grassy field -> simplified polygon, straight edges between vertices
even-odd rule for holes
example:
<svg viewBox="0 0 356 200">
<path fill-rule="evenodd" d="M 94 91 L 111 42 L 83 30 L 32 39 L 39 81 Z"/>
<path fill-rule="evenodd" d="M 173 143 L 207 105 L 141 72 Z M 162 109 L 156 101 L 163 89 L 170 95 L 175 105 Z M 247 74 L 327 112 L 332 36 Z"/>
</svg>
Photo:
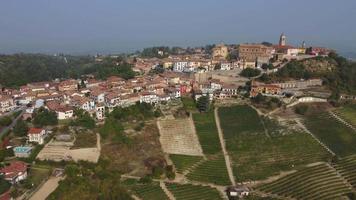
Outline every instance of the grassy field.
<svg viewBox="0 0 356 200">
<path fill-rule="evenodd" d="M 205 161 L 201 163 L 189 173 L 188 172 L 187 177 L 188 179 L 201 182 L 212 183 L 219 185 L 231 185 L 228 175 L 225 162 L 223 155 L 216 155 L 214 156 L 209 156 L 208 160 Z"/>
<path fill-rule="evenodd" d="M 320 114 L 307 116 L 304 121 L 305 124 L 309 130 L 334 152 L 339 156 L 346 156 L 351 155 L 356 153 L 356 133 L 350 128 L 338 121 L 334 118 L 329 115 L 329 113 L 322 113 Z"/>
<path fill-rule="evenodd" d="M 255 110 L 247 106 L 236 106 L 232 107 L 219 108 L 219 113 L 221 125 L 228 150 L 233 163 L 233 169 L 236 180 L 239 182 L 251 180 L 259 180 L 267 178 L 270 176 L 279 174 L 282 171 L 296 169 L 306 164 L 326 160 L 330 157 L 329 153 L 309 135 L 298 130 L 288 127 L 293 127 L 293 123 L 286 125 L 281 125 L 274 120 L 266 118 L 259 117 Z"/>
<path fill-rule="evenodd" d="M 214 113 L 212 110 L 211 112 L 205 113 L 195 113 L 193 114 L 193 118 L 197 133 L 199 140 L 203 150 L 204 154 L 215 154 L 221 152 L 221 148 L 219 139 L 215 120 Z"/>
<path fill-rule="evenodd" d="M 181 100 L 183 104 L 184 109 L 191 112 L 193 111 L 197 111 L 196 104 L 193 98 L 189 97 L 181 97 Z"/>
<path fill-rule="evenodd" d="M 156 199 L 168 200 L 168 198 L 164 192 L 159 185 L 159 183 L 158 182 L 154 182 L 146 184 L 138 183 L 138 181 L 133 179 L 128 179 L 124 181 L 123 180 L 123 184 L 131 191 L 136 195 L 143 200 L 158 200 Z"/>
<path fill-rule="evenodd" d="M 180 173 L 182 173 L 201 160 L 202 160 L 202 157 L 198 156 L 179 155 L 176 154 L 172 154 L 171 153 L 170 158 L 174 164 L 177 172 Z"/>
<path fill-rule="evenodd" d="M 52 170 L 51 171 L 51 167 L 43 165 L 35 165 L 31 167 L 29 171 L 28 181 L 36 187 L 40 184 L 41 184 L 41 182 L 45 180 L 49 177 Z"/>
<path fill-rule="evenodd" d="M 72 149 L 83 148 L 91 148 L 96 147 L 97 139 L 97 137 L 95 133 L 91 132 L 80 132 L 75 135 L 76 139 L 72 148 Z"/>
<path fill-rule="evenodd" d="M 356 127 L 356 104 L 351 104 L 343 107 L 334 111 L 337 114 L 346 121 L 350 123 L 351 124 Z"/>
<path fill-rule="evenodd" d="M 320 164 L 315 166 L 306 168 L 295 173 L 286 176 L 278 180 L 271 183 L 259 186 L 255 189 L 268 193 L 276 194 L 282 197 L 288 197 L 298 199 L 314 200 L 323 199 L 337 199 L 341 197 L 350 192 L 351 192 L 351 188 L 343 182 L 343 178 L 339 177 L 335 170 L 325 164 Z"/>
<path fill-rule="evenodd" d="M 217 200 L 222 199 L 218 191 L 214 188 L 213 188 L 206 186 L 202 186 L 187 184 L 181 185 L 183 184 L 166 183 L 168 190 L 170 190 L 177 200 Z"/>
</svg>

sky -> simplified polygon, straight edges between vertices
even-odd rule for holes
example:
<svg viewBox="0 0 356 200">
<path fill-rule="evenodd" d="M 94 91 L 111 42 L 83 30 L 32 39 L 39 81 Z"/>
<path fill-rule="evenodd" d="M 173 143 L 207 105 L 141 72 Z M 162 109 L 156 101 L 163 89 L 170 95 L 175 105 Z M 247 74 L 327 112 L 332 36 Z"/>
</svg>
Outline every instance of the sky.
<svg viewBox="0 0 356 200">
<path fill-rule="evenodd" d="M 299 45 L 304 41 L 309 45 L 330 47 L 342 52 L 356 52 L 356 0 L 300 0 L 296 1 L 284 0 L 144 0 L 23 0 L 2 0 L 0 8 L 0 53 L 16 53 L 20 52 L 39 53 L 69 53 L 73 54 L 116 53 L 132 52 L 143 48 L 157 45 L 191 47 L 217 43 L 235 44 L 242 43 L 255 43 L 265 41 L 277 43 L 280 34 L 284 32 L 287 36 L 287 43 L 293 45 Z"/>
</svg>

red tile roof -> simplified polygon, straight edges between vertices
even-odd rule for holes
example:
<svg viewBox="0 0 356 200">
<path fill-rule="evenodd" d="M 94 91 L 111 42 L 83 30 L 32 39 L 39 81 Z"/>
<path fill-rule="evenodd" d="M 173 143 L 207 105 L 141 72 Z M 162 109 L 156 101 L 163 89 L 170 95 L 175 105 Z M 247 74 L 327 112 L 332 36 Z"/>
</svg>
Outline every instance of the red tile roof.
<svg viewBox="0 0 356 200">
<path fill-rule="evenodd" d="M 30 128 L 28 132 L 28 134 L 40 134 L 43 129 L 41 128 Z"/>
<path fill-rule="evenodd" d="M 21 172 L 25 172 L 27 169 L 27 164 L 25 162 L 19 161 L 13 161 L 15 162 L 11 162 L 10 165 L 4 167 L 0 169 L 0 173 L 2 173 L 4 174 L 6 179 L 10 178 L 14 178 L 15 177 Z"/>
</svg>

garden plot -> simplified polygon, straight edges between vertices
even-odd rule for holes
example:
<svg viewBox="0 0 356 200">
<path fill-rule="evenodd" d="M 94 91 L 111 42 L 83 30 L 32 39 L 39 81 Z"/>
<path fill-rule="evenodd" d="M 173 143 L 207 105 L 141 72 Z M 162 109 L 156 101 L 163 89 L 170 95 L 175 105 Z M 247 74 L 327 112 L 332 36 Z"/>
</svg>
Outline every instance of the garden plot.
<svg viewBox="0 0 356 200">
<path fill-rule="evenodd" d="M 176 154 L 196 156 L 203 156 L 202 150 L 197 135 L 196 136 L 194 125 L 191 118 L 184 118 L 182 119 L 173 119 L 159 120 L 157 123 L 160 134 L 160 141 L 164 152 L 170 154 Z"/>
<path fill-rule="evenodd" d="M 72 160 L 77 161 L 82 160 L 97 163 L 100 156 L 100 150 L 101 152 L 100 143 L 100 137 L 98 133 L 97 135 L 97 146 L 92 148 L 84 148 L 72 149 L 70 148 L 74 146 L 74 141 L 68 142 L 57 141 L 53 139 L 47 144 L 45 146 L 36 157 L 37 159 L 42 160 L 63 161 L 61 160 L 68 161 Z"/>
</svg>

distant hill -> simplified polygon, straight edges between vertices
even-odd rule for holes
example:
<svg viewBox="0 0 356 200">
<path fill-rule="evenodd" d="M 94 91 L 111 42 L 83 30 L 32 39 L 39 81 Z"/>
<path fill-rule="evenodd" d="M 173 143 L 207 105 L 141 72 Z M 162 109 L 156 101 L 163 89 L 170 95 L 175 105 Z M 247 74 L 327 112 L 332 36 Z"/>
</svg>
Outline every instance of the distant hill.
<svg viewBox="0 0 356 200">
<path fill-rule="evenodd" d="M 356 52 L 354 51 L 351 51 L 347 52 L 341 52 L 341 55 L 346 58 L 351 60 L 356 61 Z"/>
</svg>

